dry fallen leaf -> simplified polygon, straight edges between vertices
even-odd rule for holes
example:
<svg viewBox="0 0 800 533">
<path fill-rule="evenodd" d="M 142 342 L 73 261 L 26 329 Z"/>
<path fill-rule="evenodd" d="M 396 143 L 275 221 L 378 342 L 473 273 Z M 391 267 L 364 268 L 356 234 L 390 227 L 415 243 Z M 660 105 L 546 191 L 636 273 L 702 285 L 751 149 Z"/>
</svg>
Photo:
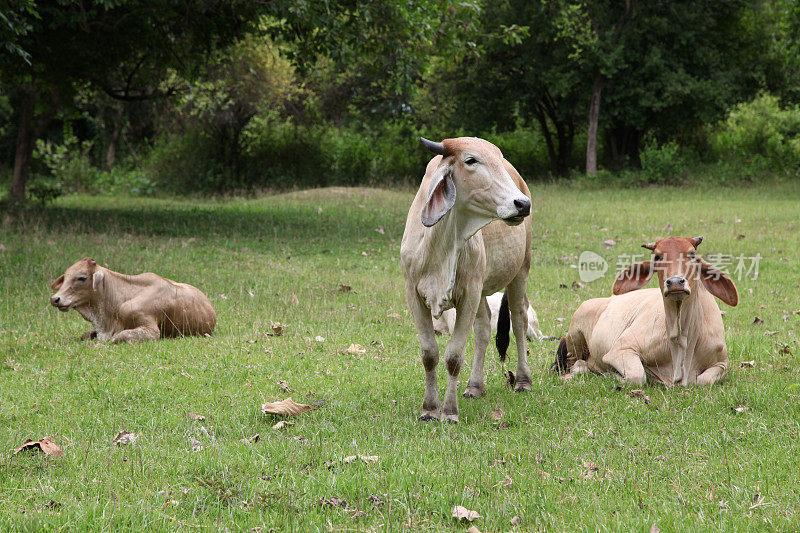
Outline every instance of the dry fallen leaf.
<svg viewBox="0 0 800 533">
<path fill-rule="evenodd" d="M 452 513 L 452 517 L 457 520 L 466 520 L 470 522 L 482 517 L 479 513 L 473 510 L 470 510 L 462 506 L 457 505 L 453 507 Z"/>
<path fill-rule="evenodd" d="M 763 320 L 756 316 L 752 324 L 755 325 L 760 325 L 764 323 Z"/>
<path fill-rule="evenodd" d="M 123 445 L 132 444 L 138 439 L 139 435 L 129 432 L 123 430 L 118 433 L 111 443 L 118 446 Z"/>
<path fill-rule="evenodd" d="M 64 453 L 59 446 L 54 443 L 51 436 L 46 436 L 36 442 L 29 439 L 25 441 L 22 446 L 13 451 L 13 456 L 23 451 L 32 451 L 37 449 L 46 455 L 54 459 L 58 458 L 64 455 Z"/>
<path fill-rule="evenodd" d="M 400 319 L 403 317 L 397 313 L 392 312 L 386 315 L 390 318 Z"/>
<path fill-rule="evenodd" d="M 245 444 L 253 444 L 257 443 L 260 438 L 260 434 L 256 434 L 249 438 L 243 438 L 239 441 Z"/>
<path fill-rule="evenodd" d="M 604 248 L 608 248 L 609 249 L 615 246 L 616 244 L 615 240 L 609 239 L 604 241 L 601 244 Z"/>
<path fill-rule="evenodd" d="M 750 410 L 751 408 L 747 406 L 743 405 L 739 405 L 731 408 L 735 413 L 741 413 Z"/>
<path fill-rule="evenodd" d="M 284 329 L 283 325 L 279 322 L 274 322 L 270 321 L 271 323 L 271 327 L 272 331 L 271 333 L 267 333 L 267 335 L 272 336 L 281 336 L 283 333 Z"/>
<path fill-rule="evenodd" d="M 572 288 L 576 290 L 584 287 L 584 284 L 580 282 L 576 281 L 573 281 L 572 284 Z"/>
<path fill-rule="evenodd" d="M 294 423 L 289 421 L 281 420 L 272 426 L 273 431 L 274 430 L 280 430 L 294 425 Z"/>
<path fill-rule="evenodd" d="M 503 417 L 505 413 L 502 409 L 498 408 L 498 409 L 491 412 L 490 415 L 493 420 L 501 420 Z"/>
<path fill-rule="evenodd" d="M 190 444 L 193 451 L 196 452 L 201 451 L 203 448 L 202 444 L 199 440 L 194 437 L 190 437 L 189 436 L 188 441 Z"/>
<path fill-rule="evenodd" d="M 638 397 L 642 398 L 645 404 L 650 404 L 650 401 L 649 396 L 642 390 L 640 389 L 630 390 L 629 395 L 631 397 Z"/>
<path fill-rule="evenodd" d="M 357 344 L 350 344 L 348 348 L 345 351 L 346 353 L 358 355 L 364 354 L 367 352 L 366 351 L 361 345 Z"/>
<path fill-rule="evenodd" d="M 325 338 L 321 336 L 316 336 L 314 340 L 319 343 L 323 343 L 325 342 Z"/>
<path fill-rule="evenodd" d="M 262 404 L 262 414 L 271 414 L 285 416 L 294 416 L 305 413 L 316 408 L 309 405 L 295 403 L 291 397 L 281 401 Z"/>
<path fill-rule="evenodd" d="M 512 485 L 513 483 L 513 478 L 507 475 L 505 475 L 505 479 L 498 482 L 498 483 L 493 486 L 496 487 L 506 487 L 506 488 Z"/>
<path fill-rule="evenodd" d="M 189 412 L 187 416 L 188 419 L 198 421 L 205 421 L 206 417 L 204 415 L 196 414 L 192 412 Z"/>
<path fill-rule="evenodd" d="M 281 380 L 277 382 L 277 386 L 285 392 L 289 393 L 294 392 L 294 390 L 290 388 L 285 380 Z"/>
<path fill-rule="evenodd" d="M 764 334 L 768 336 L 773 336 L 779 333 L 779 331 L 773 330 L 766 330 L 765 329 Z"/>
<path fill-rule="evenodd" d="M 749 361 L 742 361 L 740 365 L 740 368 L 754 368 L 755 364 L 755 360 L 751 360 Z"/>
<path fill-rule="evenodd" d="M 345 293 L 350 292 L 352 291 L 352 287 L 350 285 L 344 284 L 340 284 L 339 289 L 338 287 L 338 292 L 342 292 Z"/>
</svg>

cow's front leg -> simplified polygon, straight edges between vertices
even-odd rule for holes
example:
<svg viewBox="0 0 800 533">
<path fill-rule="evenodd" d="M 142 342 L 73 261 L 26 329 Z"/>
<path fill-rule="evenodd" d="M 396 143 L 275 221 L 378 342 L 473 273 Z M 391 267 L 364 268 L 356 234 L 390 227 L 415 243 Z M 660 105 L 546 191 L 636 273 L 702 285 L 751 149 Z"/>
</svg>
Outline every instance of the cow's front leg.
<svg viewBox="0 0 800 533">
<path fill-rule="evenodd" d="M 97 337 L 97 331 L 95 330 L 91 330 L 82 334 L 81 339 L 83 341 L 96 339 Z"/>
<path fill-rule="evenodd" d="M 154 324 L 149 324 L 130 329 L 124 330 L 117 333 L 111 338 L 111 343 L 139 342 L 149 340 L 156 340 L 160 338 L 160 329 Z"/>
<path fill-rule="evenodd" d="M 443 421 L 458 423 L 459 419 L 458 412 L 458 398 L 457 391 L 459 374 L 462 367 L 466 342 L 474 323 L 477 307 L 481 299 L 480 288 L 472 291 L 473 297 L 463 302 L 457 307 L 456 320 L 453 333 L 445 351 L 445 358 L 448 374 L 448 378 L 443 407 Z"/>
<path fill-rule="evenodd" d="M 475 350 L 473 363 L 469 380 L 463 396 L 469 398 L 482 396 L 485 390 L 484 377 L 484 364 L 486 352 L 491 336 L 491 325 L 489 307 L 486 298 L 482 297 L 479 304 L 473 327 L 475 334 Z"/>
<path fill-rule="evenodd" d="M 407 289 L 407 302 L 414 321 L 421 347 L 423 366 L 425 370 L 425 393 L 420 421 L 439 420 L 441 412 L 441 404 L 438 392 L 436 370 L 439 357 L 439 350 L 432 322 L 431 312 L 417 293 L 415 288 Z"/>
<path fill-rule="evenodd" d="M 527 359 L 527 313 L 528 301 L 525 292 L 527 276 L 527 272 L 520 272 L 512 281 L 508 288 L 508 301 L 513 331 L 517 347 L 518 358 L 517 363 L 517 371 L 514 390 L 518 392 L 531 391 L 532 379 Z"/>
<path fill-rule="evenodd" d="M 631 383 L 640 386 L 646 384 L 646 374 L 640 357 L 638 353 L 631 349 L 625 348 L 620 348 L 615 346 L 606 354 L 602 358 L 603 362 L 613 367 L 623 381 Z"/>
</svg>

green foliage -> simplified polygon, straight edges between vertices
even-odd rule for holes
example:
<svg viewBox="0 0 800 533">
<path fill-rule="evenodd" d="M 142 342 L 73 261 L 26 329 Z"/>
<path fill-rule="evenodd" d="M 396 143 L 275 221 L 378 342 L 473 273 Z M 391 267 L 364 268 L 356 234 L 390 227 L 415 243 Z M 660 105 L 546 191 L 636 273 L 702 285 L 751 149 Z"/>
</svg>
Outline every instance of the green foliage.
<svg viewBox="0 0 800 533">
<path fill-rule="evenodd" d="M 800 166 L 800 107 L 793 105 L 781 107 L 777 97 L 766 94 L 762 94 L 750 102 L 738 104 L 729 113 L 727 119 L 719 124 L 711 134 L 710 139 L 712 149 L 720 161 L 732 160 L 765 166 L 775 169 L 790 169 L 796 173 Z"/>
<path fill-rule="evenodd" d="M 678 144 L 673 140 L 659 145 L 653 137 L 644 146 L 640 153 L 643 175 L 647 184 L 677 184 L 682 182 L 686 164 L 681 154 Z"/>
<path fill-rule="evenodd" d="M 45 178 L 60 184 L 60 189 L 65 192 L 94 192 L 94 182 L 98 173 L 97 169 L 91 163 L 90 154 L 92 147 L 92 141 L 80 141 L 73 135 L 65 132 L 63 143 L 58 143 L 48 140 L 37 140 L 33 154 L 34 160 L 38 162 L 43 170 L 42 173 Z"/>
</svg>

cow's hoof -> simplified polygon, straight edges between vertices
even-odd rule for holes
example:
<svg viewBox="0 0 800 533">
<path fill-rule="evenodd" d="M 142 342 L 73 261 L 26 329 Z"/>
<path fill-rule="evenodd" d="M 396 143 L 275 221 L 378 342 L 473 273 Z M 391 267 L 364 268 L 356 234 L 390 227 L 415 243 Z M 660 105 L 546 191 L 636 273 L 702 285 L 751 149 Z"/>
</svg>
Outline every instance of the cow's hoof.
<svg viewBox="0 0 800 533">
<path fill-rule="evenodd" d="M 468 385 L 466 389 L 463 393 L 462 396 L 466 398 L 476 398 L 480 397 L 484 395 L 484 388 L 482 387 Z"/>
<path fill-rule="evenodd" d="M 519 393 L 522 392 L 529 392 L 531 389 L 531 383 L 529 382 L 523 382 L 517 381 L 514 387 L 514 391 Z"/>
<path fill-rule="evenodd" d="M 433 411 L 423 411 L 423 412 L 419 419 L 422 422 L 427 422 L 433 420 L 439 420 L 440 414 L 438 410 Z"/>
<path fill-rule="evenodd" d="M 459 418 L 458 414 L 445 414 L 442 420 L 444 422 L 446 422 L 452 424 L 458 424 L 459 420 Z"/>
</svg>

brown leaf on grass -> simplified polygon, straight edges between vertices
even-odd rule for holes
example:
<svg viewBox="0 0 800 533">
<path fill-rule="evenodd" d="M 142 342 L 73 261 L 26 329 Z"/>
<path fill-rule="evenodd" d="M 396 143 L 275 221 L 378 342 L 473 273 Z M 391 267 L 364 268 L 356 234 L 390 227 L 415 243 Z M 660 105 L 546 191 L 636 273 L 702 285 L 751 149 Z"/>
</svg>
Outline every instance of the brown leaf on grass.
<svg viewBox="0 0 800 533">
<path fill-rule="evenodd" d="M 385 234 L 385 227 L 381 225 L 382 226 L 377 226 L 379 227 L 374 230 L 380 234 Z"/>
<path fill-rule="evenodd" d="M 481 532 L 476 526 L 472 525 L 467 531 L 466 533 L 481 533 Z"/>
<path fill-rule="evenodd" d="M 630 390 L 629 395 L 631 397 L 637 397 L 642 398 L 645 404 L 650 404 L 650 401 L 649 396 L 642 390 L 640 389 Z"/>
<path fill-rule="evenodd" d="M 516 379 L 514 373 L 510 370 L 508 370 L 505 375 L 505 381 L 507 385 L 508 386 L 512 388 L 514 387 Z"/>
<path fill-rule="evenodd" d="M 400 319 L 402 318 L 400 314 L 393 312 L 387 314 L 387 317 L 391 318 Z"/>
<path fill-rule="evenodd" d="M 287 393 L 295 392 L 294 390 L 290 388 L 285 380 L 281 380 L 276 383 L 278 387 L 282 390 Z"/>
<path fill-rule="evenodd" d="M 513 478 L 507 475 L 505 475 L 505 479 L 502 480 L 495 484 L 494 487 L 503 487 L 507 488 L 513 484 Z"/>
<path fill-rule="evenodd" d="M 37 441 L 27 439 L 23 445 L 13 451 L 13 456 L 24 451 L 32 451 L 37 450 L 54 459 L 58 458 L 64 455 L 64 453 L 59 446 L 54 443 L 51 436 L 46 436 Z"/>
<path fill-rule="evenodd" d="M 599 467 L 593 462 L 584 460 L 582 462 L 583 466 L 586 470 L 584 472 L 582 476 L 584 480 L 588 480 L 596 477 L 599 471 Z"/>
<path fill-rule="evenodd" d="M 477 519 L 482 517 L 479 513 L 473 510 L 471 510 L 459 505 L 455 505 L 452 510 L 452 518 L 459 520 L 466 520 L 471 522 Z"/>
<path fill-rule="evenodd" d="M 357 355 L 361 355 L 366 353 L 366 349 L 364 349 L 361 345 L 357 344 L 350 344 L 348 348 L 344 351 L 347 353 Z"/>
<path fill-rule="evenodd" d="M 779 331 L 775 330 L 766 330 L 765 329 L 764 334 L 768 336 L 773 336 L 779 333 Z"/>
<path fill-rule="evenodd" d="M 331 497 L 329 498 L 322 498 L 317 501 L 317 504 L 322 507 L 337 508 L 347 508 L 347 504 L 346 500 L 341 499 L 337 497 Z"/>
<path fill-rule="evenodd" d="M 743 405 L 740 405 L 732 407 L 731 408 L 734 413 L 741 413 L 746 411 L 751 410 L 751 408 L 747 406 Z"/>
<path fill-rule="evenodd" d="M 292 437 L 293 439 L 298 441 L 301 445 L 308 445 L 309 443 L 308 439 L 302 436 L 296 435 Z"/>
<path fill-rule="evenodd" d="M 572 289 L 576 290 L 580 289 L 584 287 L 584 284 L 580 282 L 576 281 L 573 281 L 572 284 Z"/>
<path fill-rule="evenodd" d="M 760 318 L 756 316 L 752 324 L 755 325 L 760 325 L 764 323 L 764 321 Z"/>
<path fill-rule="evenodd" d="M 240 439 L 240 442 L 246 444 L 254 444 L 258 442 L 260 438 L 260 434 L 256 434 L 249 438 L 244 438 Z"/>
<path fill-rule="evenodd" d="M 281 401 L 262 404 L 262 413 L 284 416 L 294 416 L 303 414 L 316 408 L 310 405 L 295 403 L 291 397 Z"/>
<path fill-rule="evenodd" d="M 751 360 L 749 361 L 742 361 L 740 364 L 740 368 L 754 368 L 755 366 L 755 360 Z"/>
<path fill-rule="evenodd" d="M 128 432 L 123 430 L 118 433 L 113 440 L 112 443 L 117 446 L 124 445 L 133 444 L 138 439 L 139 435 L 134 433 Z"/>
<path fill-rule="evenodd" d="M 736 236 L 737 241 L 738 240 L 740 240 L 746 238 L 746 235 L 741 233 Z"/>
<path fill-rule="evenodd" d="M 779 354 L 786 355 L 793 355 L 791 349 L 788 344 L 782 343 L 776 343 L 779 349 Z"/>
<path fill-rule="evenodd" d="M 284 330 L 284 326 L 279 322 L 274 322 L 270 321 L 271 325 L 272 333 L 268 332 L 267 335 L 270 336 L 280 336 L 282 335 Z"/>
<path fill-rule="evenodd" d="M 490 415 L 493 420 L 501 420 L 505 414 L 503 410 L 499 408 L 498 409 L 491 412 Z"/>
<path fill-rule="evenodd" d="M 379 456 L 375 455 L 371 456 L 367 456 L 359 454 L 355 455 L 348 456 L 342 459 L 342 463 L 349 464 L 359 459 L 365 463 L 368 464 L 373 462 L 377 462 L 379 460 Z"/>
<path fill-rule="evenodd" d="M 344 284 L 340 284 L 338 288 L 338 292 L 347 293 L 352 291 L 352 287 L 350 285 Z"/>
<path fill-rule="evenodd" d="M 511 524 L 513 528 L 521 524 L 522 520 L 522 518 L 518 515 L 516 515 L 510 519 L 510 524 Z"/>
<path fill-rule="evenodd" d="M 191 420 L 198 421 L 205 421 L 207 418 L 203 415 L 192 413 L 194 412 L 190 412 L 187 414 L 187 418 Z"/>
<path fill-rule="evenodd" d="M 294 423 L 289 421 L 281 420 L 272 426 L 272 429 L 277 431 L 294 425 Z"/>
<path fill-rule="evenodd" d="M 610 239 L 603 241 L 600 245 L 608 249 L 613 248 L 616 244 L 615 240 Z"/>
</svg>

